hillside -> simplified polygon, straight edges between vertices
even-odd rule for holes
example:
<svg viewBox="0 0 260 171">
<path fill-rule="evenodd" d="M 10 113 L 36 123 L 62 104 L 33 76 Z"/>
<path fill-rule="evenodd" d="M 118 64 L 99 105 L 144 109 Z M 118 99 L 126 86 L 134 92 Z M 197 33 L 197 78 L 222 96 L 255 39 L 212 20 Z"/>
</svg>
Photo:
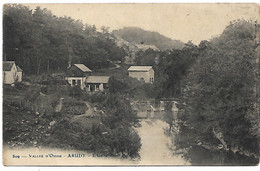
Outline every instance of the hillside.
<svg viewBox="0 0 260 171">
<path fill-rule="evenodd" d="M 124 58 L 124 63 L 129 64 L 133 64 L 136 57 L 136 54 L 140 51 L 146 51 L 148 49 L 153 49 L 155 51 L 159 51 L 159 49 L 154 45 L 138 44 L 133 42 L 129 42 L 116 35 L 115 34 L 115 39 L 116 45 L 123 48 L 127 55 Z"/>
<path fill-rule="evenodd" d="M 124 27 L 123 29 L 115 30 L 111 33 L 114 34 L 116 36 L 120 37 L 126 41 L 131 42 L 129 43 L 148 45 L 153 45 L 157 47 L 157 48 L 161 50 L 172 49 L 180 49 L 184 47 L 184 43 L 178 40 L 174 40 L 170 38 L 164 36 L 156 32 L 147 31 L 137 27 Z"/>
</svg>

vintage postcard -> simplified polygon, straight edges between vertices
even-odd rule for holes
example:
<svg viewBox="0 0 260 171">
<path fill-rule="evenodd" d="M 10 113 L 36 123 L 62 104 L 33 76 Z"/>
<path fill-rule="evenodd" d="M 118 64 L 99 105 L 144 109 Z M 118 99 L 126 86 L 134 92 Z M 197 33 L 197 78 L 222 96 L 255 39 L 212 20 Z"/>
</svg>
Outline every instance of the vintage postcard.
<svg viewBox="0 0 260 171">
<path fill-rule="evenodd" d="M 150 3 L 108 4 L 3 4 L 3 38 L 2 75 L 3 97 L 2 101 L 3 133 L 3 165 L 8 166 L 157 166 L 208 165 L 236 166 L 240 165 L 255 166 L 259 164 L 259 52 L 259 5 L 254 3 L 234 4 L 154 4 Z"/>
</svg>

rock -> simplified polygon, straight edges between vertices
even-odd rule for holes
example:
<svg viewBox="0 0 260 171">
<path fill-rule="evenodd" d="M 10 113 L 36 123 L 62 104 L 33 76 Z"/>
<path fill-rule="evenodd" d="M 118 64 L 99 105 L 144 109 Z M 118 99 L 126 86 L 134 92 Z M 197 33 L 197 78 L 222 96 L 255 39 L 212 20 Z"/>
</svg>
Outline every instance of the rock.
<svg viewBox="0 0 260 171">
<path fill-rule="evenodd" d="M 34 113 L 37 115 L 39 115 L 39 112 Z"/>
</svg>

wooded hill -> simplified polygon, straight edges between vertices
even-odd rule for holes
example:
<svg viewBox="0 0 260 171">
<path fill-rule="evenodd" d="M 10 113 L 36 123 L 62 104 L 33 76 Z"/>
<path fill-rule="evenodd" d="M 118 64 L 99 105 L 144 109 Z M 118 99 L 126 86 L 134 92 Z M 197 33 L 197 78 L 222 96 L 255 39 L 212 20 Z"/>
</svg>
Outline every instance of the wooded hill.
<svg viewBox="0 0 260 171">
<path fill-rule="evenodd" d="M 161 50 L 174 49 L 180 49 L 184 47 L 184 43 L 178 40 L 174 40 L 170 38 L 164 36 L 157 32 L 155 32 L 147 31 L 137 27 L 124 27 L 123 29 L 115 30 L 112 33 L 131 43 L 137 44 L 152 45 L 156 46 L 157 48 Z"/>
<path fill-rule="evenodd" d="M 83 24 L 81 20 L 75 20 L 69 17 L 58 17 L 54 15 L 46 9 L 42 9 L 38 7 L 34 10 L 22 5 L 4 5 L 3 20 L 3 48 L 4 60 L 13 60 L 28 74 L 37 74 L 46 73 L 50 71 L 64 71 L 68 66 L 68 62 L 77 63 L 82 63 L 86 65 L 91 69 L 111 67 L 113 61 L 118 61 L 123 60 L 125 53 L 123 49 L 117 46 L 113 38 L 106 27 L 102 27 L 99 33 L 94 25 Z"/>
</svg>

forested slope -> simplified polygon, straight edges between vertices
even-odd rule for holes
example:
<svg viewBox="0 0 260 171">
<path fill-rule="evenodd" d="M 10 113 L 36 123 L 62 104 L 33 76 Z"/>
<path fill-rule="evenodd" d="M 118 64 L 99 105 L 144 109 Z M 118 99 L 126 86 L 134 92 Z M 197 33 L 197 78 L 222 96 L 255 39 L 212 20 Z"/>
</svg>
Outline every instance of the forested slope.
<svg viewBox="0 0 260 171">
<path fill-rule="evenodd" d="M 91 26 L 87 24 L 83 24 L 81 20 L 75 20 L 69 17 L 58 17 L 54 15 L 46 9 L 42 9 L 38 7 L 34 10 L 22 5 L 4 5 L 3 20 L 3 52 L 5 60 L 13 60 L 28 74 L 39 74 L 51 71 L 64 70 L 68 67 L 68 62 L 77 63 L 83 63 L 91 69 L 110 67 L 113 63 L 110 61 L 121 60 L 124 58 L 125 54 L 124 50 L 116 45 L 114 39 L 109 33 L 107 27 L 101 27 L 102 32 L 98 32 L 95 26 Z"/>
</svg>

